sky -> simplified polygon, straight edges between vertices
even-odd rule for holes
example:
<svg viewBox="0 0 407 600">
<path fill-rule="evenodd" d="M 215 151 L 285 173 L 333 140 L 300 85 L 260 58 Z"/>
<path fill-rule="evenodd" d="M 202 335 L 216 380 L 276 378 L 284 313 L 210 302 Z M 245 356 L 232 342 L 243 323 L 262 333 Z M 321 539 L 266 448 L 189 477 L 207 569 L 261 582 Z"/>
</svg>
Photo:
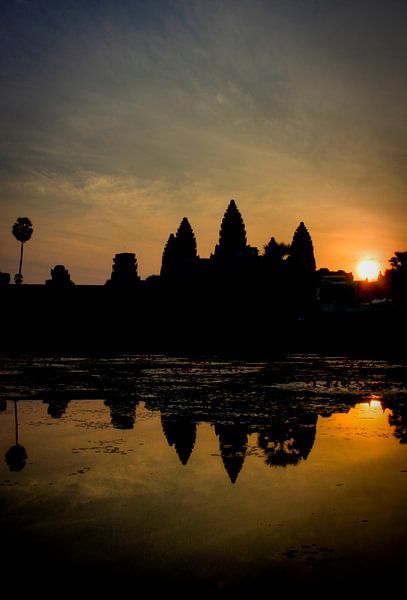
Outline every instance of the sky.
<svg viewBox="0 0 407 600">
<path fill-rule="evenodd" d="M 312 237 L 318 266 L 355 272 L 359 260 L 373 257 L 385 268 L 395 250 L 407 250 L 407 0 L 58 0 L 0 0 L 2 16 L 0 20 L 0 271 L 14 273 L 18 271 L 19 245 L 10 232 L 17 217 L 30 217 L 34 227 L 33 238 L 25 245 L 24 283 L 43 283 L 56 263 L 66 265 L 75 283 L 104 283 L 110 276 L 113 256 L 119 252 L 136 252 L 141 277 L 159 273 L 164 243 L 186 215 L 195 231 L 200 257 L 209 256 L 218 240 L 220 222 L 230 199 L 234 197 L 244 219 L 249 243 L 261 250 L 271 237 L 289 243 L 300 221 L 304 221 Z"/>
</svg>

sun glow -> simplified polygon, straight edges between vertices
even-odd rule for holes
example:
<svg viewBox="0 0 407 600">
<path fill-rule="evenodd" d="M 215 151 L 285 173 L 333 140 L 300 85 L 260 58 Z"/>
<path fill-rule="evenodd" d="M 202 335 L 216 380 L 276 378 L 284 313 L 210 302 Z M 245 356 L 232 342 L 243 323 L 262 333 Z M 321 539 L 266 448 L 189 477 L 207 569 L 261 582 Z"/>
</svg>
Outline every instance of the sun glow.
<svg viewBox="0 0 407 600">
<path fill-rule="evenodd" d="M 359 262 L 357 266 L 357 270 L 358 276 L 362 279 L 373 280 L 377 279 L 380 272 L 380 265 L 376 260 L 372 259 L 366 259 Z"/>
</svg>

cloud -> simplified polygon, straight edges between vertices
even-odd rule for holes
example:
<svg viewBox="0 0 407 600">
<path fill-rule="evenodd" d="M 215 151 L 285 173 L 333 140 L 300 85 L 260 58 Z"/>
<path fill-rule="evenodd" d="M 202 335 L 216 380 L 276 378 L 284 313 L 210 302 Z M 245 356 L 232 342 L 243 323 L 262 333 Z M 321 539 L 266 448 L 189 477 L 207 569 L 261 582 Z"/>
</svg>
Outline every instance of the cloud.
<svg viewBox="0 0 407 600">
<path fill-rule="evenodd" d="M 0 109 L 3 134 L 0 144 L 2 187 L 0 202 L 6 219 L 18 217 L 23 210 L 47 225 L 42 233 L 49 237 L 54 223 L 64 223 L 67 239 L 58 255 L 62 262 L 78 261 L 74 248 L 84 248 L 80 235 L 93 240 L 86 273 L 91 272 L 91 260 L 95 260 L 95 273 L 101 278 L 110 254 L 120 250 L 120 239 L 138 252 L 144 274 L 158 271 L 163 242 L 185 214 L 189 215 L 197 231 L 201 255 L 207 255 L 216 243 L 219 221 L 229 199 L 235 196 L 246 218 L 250 242 L 262 246 L 272 234 L 289 239 L 299 220 L 304 219 L 317 231 L 320 255 L 338 265 L 324 231 L 334 234 L 346 226 L 355 232 L 340 260 L 350 264 L 361 239 L 350 216 L 360 221 L 367 212 L 374 232 L 378 223 L 386 224 L 387 246 L 405 239 L 407 231 L 399 219 L 405 204 L 407 183 L 405 171 L 407 120 L 404 18 L 407 10 L 403 2 L 236 1 L 112 2 L 108 1 L 56 3 L 36 0 L 22 4 L 8 3 L 1 31 L 3 61 Z M 6 244 L 6 266 L 13 250 Z M 37 259 L 45 270 L 45 254 Z"/>
</svg>

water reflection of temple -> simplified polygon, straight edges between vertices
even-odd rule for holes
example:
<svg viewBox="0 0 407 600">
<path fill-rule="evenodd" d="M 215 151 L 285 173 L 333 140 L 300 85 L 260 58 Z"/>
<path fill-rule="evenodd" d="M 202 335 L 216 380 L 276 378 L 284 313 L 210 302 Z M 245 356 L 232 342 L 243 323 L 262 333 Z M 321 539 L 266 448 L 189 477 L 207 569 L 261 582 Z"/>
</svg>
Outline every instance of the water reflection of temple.
<svg viewBox="0 0 407 600">
<path fill-rule="evenodd" d="M 245 419 L 217 420 L 212 418 L 202 419 L 212 425 L 219 442 L 220 455 L 226 472 L 231 482 L 235 483 L 244 465 L 248 444 L 249 435 L 257 434 L 257 448 L 262 451 L 266 464 L 273 467 L 284 467 L 297 464 L 308 457 L 315 439 L 318 414 L 301 412 L 300 415 L 285 416 L 281 418 L 263 418 L 258 421 Z M 161 422 L 163 431 L 169 445 L 174 448 L 182 464 L 186 466 L 195 445 L 198 423 L 182 413 L 163 411 L 161 415 Z"/>
<path fill-rule="evenodd" d="M 45 393 L 44 396 L 43 402 L 48 405 L 47 411 L 48 415 L 55 419 L 61 418 L 66 411 L 68 405 L 70 401 L 70 397 L 62 393 L 53 392 L 49 393 Z"/>
<path fill-rule="evenodd" d="M 257 450 L 253 453 L 263 457 L 266 464 L 271 467 L 285 467 L 297 465 L 309 456 L 315 440 L 317 423 L 319 415 L 327 417 L 336 412 L 346 412 L 358 402 L 352 401 L 314 407 L 300 402 L 276 401 L 251 412 L 233 403 L 229 404 L 220 402 L 205 413 L 201 408 L 196 412 L 196 398 L 194 402 L 183 401 L 176 404 L 172 410 L 168 409 L 169 403 L 165 401 L 146 404 L 146 408 L 155 412 L 160 410 L 162 431 L 169 446 L 174 449 L 181 464 L 186 466 L 195 447 L 199 423 L 207 423 L 212 426 L 219 443 L 220 458 L 230 481 L 234 484 L 242 471 L 248 450 L 249 437 L 251 448 Z M 104 405 L 109 409 L 111 425 L 116 429 L 129 430 L 134 428 L 139 400 L 135 395 L 114 393 L 105 398 Z M 402 443 L 407 443 L 407 406 L 396 399 L 386 400 L 380 399 L 383 410 L 389 409 L 389 425 L 394 428 L 394 436 Z M 27 456 L 24 448 L 19 444 L 18 433 L 17 402 L 14 401 L 15 443 L 7 452 L 4 458 L 10 470 L 17 471 L 22 470 L 26 464 Z M 70 401 L 68 394 L 53 392 L 44 393 L 43 402 L 48 405 L 47 412 L 51 418 L 58 419 L 63 416 Z M 0 411 L 6 410 L 7 402 L 3 400 L 0 404 Z"/>
<path fill-rule="evenodd" d="M 111 422 L 114 428 L 121 429 L 133 429 L 136 418 L 136 408 L 138 404 L 138 399 L 130 396 L 128 397 L 113 397 L 106 399 L 104 403 L 110 410 Z"/>
<path fill-rule="evenodd" d="M 186 465 L 192 453 L 196 438 L 197 424 L 182 417 L 176 418 L 162 413 L 161 416 L 161 422 L 163 431 L 169 445 L 174 447 L 179 458 L 182 464 Z"/>
<path fill-rule="evenodd" d="M 273 467 L 284 467 L 297 464 L 308 457 L 315 439 L 318 414 L 302 410 L 289 412 L 285 409 L 269 415 L 264 415 L 256 421 L 254 417 L 239 419 L 235 415 L 233 419 L 226 419 L 223 413 L 221 419 L 211 415 L 201 415 L 201 419 L 191 418 L 186 405 L 183 411 L 169 411 L 164 407 L 160 408 L 162 430 L 169 446 L 173 447 L 182 465 L 187 465 L 195 445 L 199 422 L 207 422 L 211 424 L 218 439 L 220 455 L 226 472 L 231 482 L 235 484 L 245 462 L 249 435 L 257 435 L 257 448 L 262 451 L 266 464 Z M 133 429 L 136 419 L 136 411 L 139 401 L 136 397 L 116 394 L 104 399 L 104 405 L 109 408 L 112 427 L 119 429 Z M 70 400 L 62 394 L 51 393 L 43 400 L 48 406 L 48 415 L 54 418 L 61 418 Z M 155 405 L 151 410 L 158 410 Z"/>
<path fill-rule="evenodd" d="M 394 436 L 403 444 L 407 443 L 407 404 L 404 402 L 400 402 L 396 400 L 385 400 L 381 399 L 381 404 L 384 411 L 387 407 L 391 411 L 388 418 L 390 426 L 394 427 Z"/>
<path fill-rule="evenodd" d="M 104 400 L 104 405 L 110 409 L 111 423 L 114 428 L 121 429 L 133 429 L 136 418 L 136 408 L 139 402 L 137 398 L 130 396 L 125 396 L 113 395 Z M 55 419 L 61 418 L 65 413 L 68 405 L 72 398 L 63 393 L 52 391 L 44 394 L 43 402 L 48 405 L 47 414 Z"/>
<path fill-rule="evenodd" d="M 315 439 L 318 414 L 309 413 L 307 414 L 302 413 L 300 418 L 294 415 L 290 420 L 284 419 L 275 419 L 268 425 L 261 426 L 259 430 L 258 439 L 258 445 L 264 451 L 267 464 L 271 466 L 280 466 L 295 465 L 307 458 L 313 446 Z"/>
<path fill-rule="evenodd" d="M 219 439 L 220 452 L 225 469 L 229 477 L 231 483 L 235 483 L 244 463 L 246 453 L 248 437 L 248 425 L 237 421 L 229 423 L 215 423 L 215 432 Z"/>
</svg>

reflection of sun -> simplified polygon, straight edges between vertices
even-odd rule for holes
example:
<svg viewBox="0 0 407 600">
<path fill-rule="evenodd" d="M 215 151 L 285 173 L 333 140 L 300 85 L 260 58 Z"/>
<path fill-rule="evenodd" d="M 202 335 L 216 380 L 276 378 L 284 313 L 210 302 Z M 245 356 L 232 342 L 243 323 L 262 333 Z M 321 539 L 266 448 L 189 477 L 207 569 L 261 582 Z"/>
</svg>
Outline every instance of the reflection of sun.
<svg viewBox="0 0 407 600">
<path fill-rule="evenodd" d="M 380 272 L 380 266 L 377 260 L 371 259 L 366 259 L 359 262 L 357 266 L 357 271 L 360 278 L 366 280 L 364 279 L 372 280 L 377 278 Z"/>
<path fill-rule="evenodd" d="M 375 395 L 371 395 L 362 402 L 360 404 L 361 408 L 362 408 L 369 410 L 376 409 L 381 409 L 382 405 L 380 400 L 382 396 Z"/>
</svg>

